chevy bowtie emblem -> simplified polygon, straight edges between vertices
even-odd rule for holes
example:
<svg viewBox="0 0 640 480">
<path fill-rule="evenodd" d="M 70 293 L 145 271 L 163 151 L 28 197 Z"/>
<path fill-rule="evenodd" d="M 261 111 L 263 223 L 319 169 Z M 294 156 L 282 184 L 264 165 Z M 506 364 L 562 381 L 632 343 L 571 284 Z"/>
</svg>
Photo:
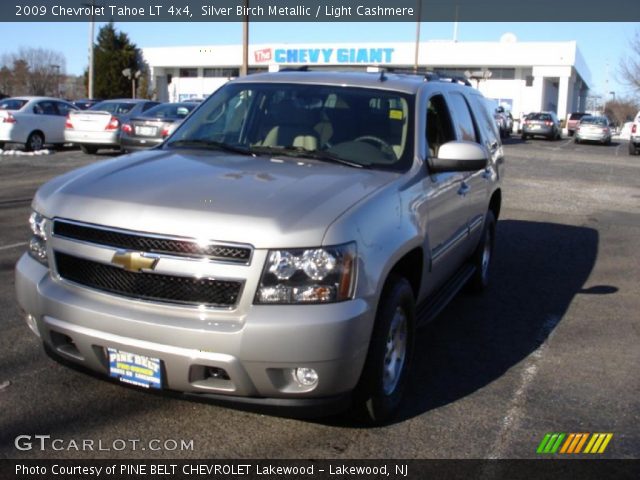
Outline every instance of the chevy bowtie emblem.
<svg viewBox="0 0 640 480">
<path fill-rule="evenodd" d="M 133 272 L 139 272 L 143 270 L 153 270 L 155 267 L 159 259 L 152 257 L 145 257 L 142 253 L 126 251 L 117 251 L 114 255 L 111 261 L 112 264 L 123 267 L 125 270 Z"/>
</svg>

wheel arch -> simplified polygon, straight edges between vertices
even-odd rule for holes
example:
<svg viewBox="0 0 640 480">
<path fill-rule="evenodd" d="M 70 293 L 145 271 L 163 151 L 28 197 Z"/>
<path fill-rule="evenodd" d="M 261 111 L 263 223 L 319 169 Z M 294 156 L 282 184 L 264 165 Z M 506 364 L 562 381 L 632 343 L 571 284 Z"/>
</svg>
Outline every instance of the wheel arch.
<svg viewBox="0 0 640 480">
<path fill-rule="evenodd" d="M 383 288 L 386 288 L 387 284 L 392 277 L 397 276 L 405 278 L 410 284 L 416 301 L 420 291 L 423 273 L 424 257 L 424 253 L 422 247 L 416 247 L 406 253 L 395 263 L 386 276 Z"/>
<path fill-rule="evenodd" d="M 489 208 L 493 213 L 497 222 L 501 209 L 502 198 L 501 189 L 496 189 L 498 190 L 494 191 L 489 202 Z"/>
</svg>

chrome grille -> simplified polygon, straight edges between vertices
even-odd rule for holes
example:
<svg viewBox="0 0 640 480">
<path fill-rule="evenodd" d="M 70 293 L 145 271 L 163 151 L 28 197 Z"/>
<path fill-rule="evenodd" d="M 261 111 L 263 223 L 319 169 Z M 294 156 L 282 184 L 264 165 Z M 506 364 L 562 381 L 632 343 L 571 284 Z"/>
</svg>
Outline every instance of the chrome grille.
<svg viewBox="0 0 640 480">
<path fill-rule="evenodd" d="M 55 220 L 53 228 L 54 235 L 70 239 L 106 246 L 144 252 L 193 257 L 203 257 L 223 261 L 248 264 L 251 257 L 252 250 L 248 247 L 219 244 L 200 245 L 195 241 L 178 239 L 164 238 L 155 236 L 79 224 L 62 220 Z"/>
<path fill-rule="evenodd" d="M 213 307 L 232 307 L 237 303 L 242 287 L 242 282 L 238 281 L 220 280 L 204 278 L 197 278 L 142 272 L 132 272 L 110 265 L 103 264 L 64 253 L 56 252 L 55 257 L 57 271 L 61 278 L 91 288 L 132 298 L 145 300 L 194 305 L 203 305 Z"/>
</svg>

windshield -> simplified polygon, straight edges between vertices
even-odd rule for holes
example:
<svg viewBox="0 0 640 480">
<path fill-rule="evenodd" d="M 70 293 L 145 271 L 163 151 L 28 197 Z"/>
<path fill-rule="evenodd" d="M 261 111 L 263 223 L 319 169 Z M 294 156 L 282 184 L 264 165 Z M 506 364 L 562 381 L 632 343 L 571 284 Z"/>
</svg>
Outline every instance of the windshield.
<svg viewBox="0 0 640 480">
<path fill-rule="evenodd" d="M 168 103 L 158 105 L 150 109 L 144 113 L 145 117 L 172 119 L 179 119 L 184 118 L 198 105 L 194 103 Z"/>
<path fill-rule="evenodd" d="M 96 111 L 105 111 L 114 114 L 122 114 L 127 113 L 132 110 L 136 103 L 124 102 L 103 101 L 103 102 L 98 103 L 89 108 L 89 110 Z"/>
<path fill-rule="evenodd" d="M 27 100 L 19 99 L 7 99 L 0 101 L 0 110 L 18 110 L 22 108 L 27 102 Z"/>
<path fill-rule="evenodd" d="M 412 97 L 407 94 L 382 90 L 337 86 L 267 83 L 231 83 L 222 87 L 185 121 L 169 139 L 165 148 L 225 147 L 261 155 L 291 155 L 329 161 L 339 161 L 354 166 L 399 170 L 409 169 L 412 159 Z"/>
</svg>

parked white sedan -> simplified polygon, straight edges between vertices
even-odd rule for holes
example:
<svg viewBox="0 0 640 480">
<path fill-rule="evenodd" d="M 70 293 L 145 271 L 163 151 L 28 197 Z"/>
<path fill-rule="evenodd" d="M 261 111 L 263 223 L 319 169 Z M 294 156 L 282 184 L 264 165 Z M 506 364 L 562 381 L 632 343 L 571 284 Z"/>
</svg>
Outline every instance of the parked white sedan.
<svg viewBox="0 0 640 480">
<path fill-rule="evenodd" d="M 78 110 L 75 106 L 63 100 L 47 97 L 24 96 L 0 99 L 0 149 L 4 149 L 6 143 L 22 143 L 27 151 L 34 151 L 42 149 L 45 144 L 61 144 L 65 143 L 64 136 L 65 123 L 68 112 Z"/>
</svg>

